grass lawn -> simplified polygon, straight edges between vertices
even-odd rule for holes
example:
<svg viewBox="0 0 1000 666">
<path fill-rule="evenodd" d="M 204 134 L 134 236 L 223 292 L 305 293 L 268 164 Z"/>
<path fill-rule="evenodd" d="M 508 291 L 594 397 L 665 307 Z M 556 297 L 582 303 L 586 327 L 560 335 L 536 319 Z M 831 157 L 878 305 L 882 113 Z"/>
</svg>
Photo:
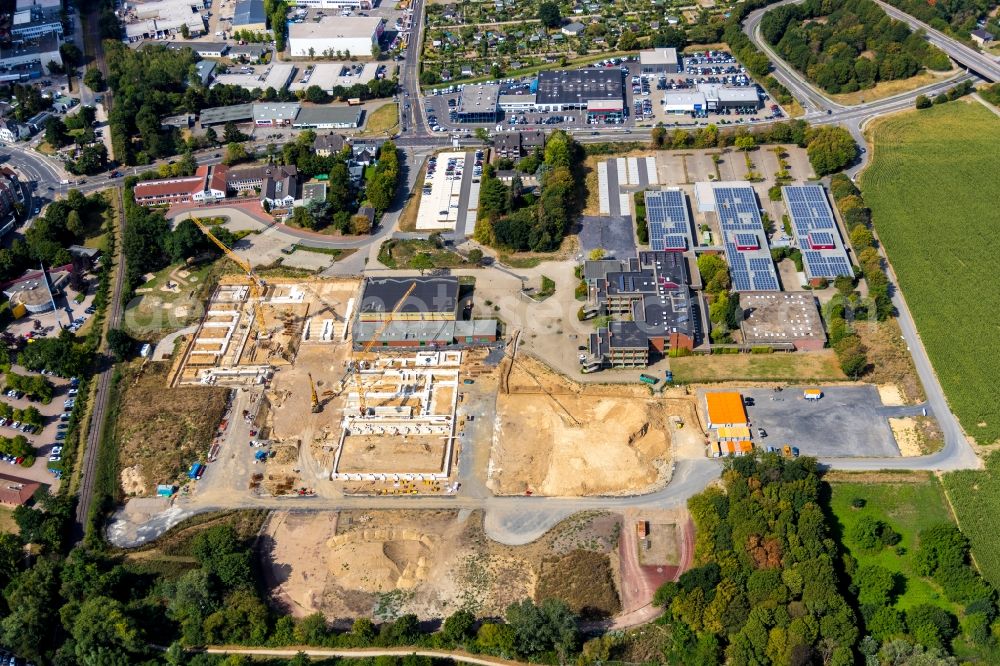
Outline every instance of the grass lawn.
<svg viewBox="0 0 1000 666">
<path fill-rule="evenodd" d="M 136 294 L 139 298 L 127 304 L 126 327 L 132 334 L 143 337 L 181 328 L 197 320 L 201 314 L 201 301 L 207 297 L 210 288 L 224 269 L 225 261 L 204 263 L 186 270 L 188 275 L 182 278 L 179 274 L 182 267 L 178 265 L 171 265 L 154 274 L 152 278 L 137 288 Z M 177 286 L 176 290 L 167 290 L 166 286 L 168 282 Z"/>
<path fill-rule="evenodd" d="M 709 383 L 741 380 L 794 382 L 817 381 L 844 381 L 846 377 L 841 370 L 832 349 L 817 352 L 799 353 L 702 355 L 685 357 L 671 358 L 669 363 L 676 382 L 689 383 Z"/>
<path fill-rule="evenodd" d="M 20 531 L 13 517 L 13 509 L 2 507 L 0 510 L 0 532 L 16 534 Z"/>
<path fill-rule="evenodd" d="M 368 136 L 389 133 L 398 125 L 398 104 L 391 102 L 383 105 L 367 115 L 364 127 L 360 135 Z"/>
<path fill-rule="evenodd" d="M 832 482 L 830 506 L 837 521 L 833 528 L 842 535 L 848 534 L 852 526 L 864 515 L 887 522 L 902 538 L 897 547 L 885 548 L 872 554 L 859 550 L 849 538 L 842 536 L 844 545 L 858 561 L 859 566 L 880 565 L 891 571 L 903 574 L 906 578 L 905 589 L 896 601 L 896 608 L 904 609 L 923 603 L 931 603 L 958 612 L 958 607 L 947 600 L 934 583 L 915 574 L 913 559 L 918 543 L 917 535 L 920 531 L 942 522 L 953 523 L 940 482 L 935 476 L 922 474 L 902 475 L 899 483 L 884 482 L 872 483 Z M 866 500 L 864 508 L 856 509 L 850 505 L 855 497 Z M 902 555 L 896 553 L 899 545 L 905 549 Z"/>
<path fill-rule="evenodd" d="M 1000 123 L 994 114 L 977 102 L 962 100 L 887 118 L 875 124 L 869 134 L 874 141 L 873 162 L 859 180 L 864 197 L 873 212 L 873 220 L 948 400 L 966 431 L 983 444 L 1000 439 L 1000 384 L 995 379 L 1000 373 L 1000 344 L 993 314 L 1000 309 L 1000 292 L 988 286 L 995 284 L 997 246 L 995 203 L 1000 195 L 1000 180 L 983 174 L 1000 174 Z"/>
<path fill-rule="evenodd" d="M 960 527 L 970 540 L 974 559 L 982 575 L 995 587 L 1000 586 L 1000 539 L 996 538 L 1000 530 L 998 519 L 1000 512 L 1000 455 L 994 454 L 987 461 L 986 469 L 982 471 L 969 470 L 950 473 L 943 476 L 944 486 L 957 516 Z"/>
<path fill-rule="evenodd" d="M 425 254 L 429 257 L 432 265 L 424 268 L 443 268 L 460 267 L 466 265 L 465 259 L 451 250 L 436 248 L 434 244 L 428 240 L 414 239 L 393 239 L 383 243 L 380 249 L 378 258 L 381 263 L 390 268 L 398 269 L 419 268 L 421 266 L 414 266 L 413 262 L 418 255 Z"/>
</svg>

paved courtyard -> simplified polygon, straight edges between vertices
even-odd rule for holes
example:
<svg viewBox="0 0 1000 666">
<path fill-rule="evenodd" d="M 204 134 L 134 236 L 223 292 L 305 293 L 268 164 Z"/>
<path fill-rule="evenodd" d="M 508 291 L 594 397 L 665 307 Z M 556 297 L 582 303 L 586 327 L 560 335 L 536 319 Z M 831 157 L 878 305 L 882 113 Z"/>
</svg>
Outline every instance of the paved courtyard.
<svg viewBox="0 0 1000 666">
<path fill-rule="evenodd" d="M 821 387 L 825 395 L 818 401 L 806 401 L 803 396 L 802 387 L 788 387 L 779 393 L 769 389 L 751 389 L 742 391 L 744 396 L 754 398 L 755 406 L 746 407 L 758 446 L 782 446 L 786 444 L 798 447 L 802 455 L 821 457 L 897 457 L 900 452 L 887 421 L 888 417 L 912 412 L 912 408 L 895 408 L 883 406 L 876 388 L 871 385 L 859 386 Z M 769 435 L 762 439 L 756 437 L 757 427 L 763 427 Z"/>
<path fill-rule="evenodd" d="M 636 255 L 636 244 L 631 217 L 582 216 L 582 225 L 578 236 L 584 256 L 588 255 L 591 250 L 599 248 L 604 250 L 607 255 L 611 257 L 624 259 Z"/>
</svg>

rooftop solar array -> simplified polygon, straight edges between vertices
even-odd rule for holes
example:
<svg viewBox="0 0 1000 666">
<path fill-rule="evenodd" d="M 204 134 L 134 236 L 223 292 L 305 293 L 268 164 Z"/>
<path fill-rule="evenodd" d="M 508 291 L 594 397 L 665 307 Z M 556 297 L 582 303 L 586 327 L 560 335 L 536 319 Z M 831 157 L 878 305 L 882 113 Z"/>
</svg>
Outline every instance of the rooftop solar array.
<svg viewBox="0 0 1000 666">
<path fill-rule="evenodd" d="M 784 186 L 782 191 L 799 247 L 803 251 L 804 267 L 807 278 L 834 278 L 841 275 L 852 276 L 853 272 L 837 228 L 832 211 L 822 187 L 817 185 L 804 185 L 802 186 Z"/>
<path fill-rule="evenodd" d="M 681 190 L 663 190 L 661 191 L 646 191 L 645 196 L 645 204 L 650 246 L 653 251 L 684 251 L 692 245 L 691 226 L 684 194 Z"/>
<path fill-rule="evenodd" d="M 724 248 L 729 266 L 733 288 L 738 292 L 749 291 L 778 291 L 780 288 L 768 247 L 756 195 L 751 186 L 721 186 L 713 188 L 717 213 L 719 217 L 722 233 L 725 239 Z"/>
</svg>

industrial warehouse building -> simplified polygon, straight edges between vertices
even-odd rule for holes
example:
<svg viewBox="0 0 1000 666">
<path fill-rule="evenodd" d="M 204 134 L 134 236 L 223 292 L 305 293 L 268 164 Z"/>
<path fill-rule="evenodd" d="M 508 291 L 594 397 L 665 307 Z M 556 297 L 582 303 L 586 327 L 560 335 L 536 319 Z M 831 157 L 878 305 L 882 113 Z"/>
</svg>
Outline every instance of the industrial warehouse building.
<svg viewBox="0 0 1000 666">
<path fill-rule="evenodd" d="M 690 280 L 686 257 L 680 252 L 644 251 L 626 261 L 605 260 L 585 262 L 584 275 L 588 285 L 588 302 L 585 309 L 616 318 L 591 335 L 589 342 L 590 361 L 587 365 L 601 365 L 615 367 L 644 367 L 650 363 L 651 354 L 664 355 L 671 349 L 694 349 L 697 335 L 697 321 L 689 289 Z"/>
<path fill-rule="evenodd" d="M 481 85 L 467 85 L 462 88 L 456 109 L 457 121 L 465 123 L 491 123 L 496 121 L 499 115 L 498 102 L 500 86 L 496 84 L 485 84 Z"/>
<path fill-rule="evenodd" d="M 367 278 L 364 285 L 358 319 L 362 322 L 383 322 L 392 310 L 397 309 L 393 319 L 397 321 L 455 321 L 457 317 L 459 282 L 457 277 L 451 276 L 444 277 L 398 278 Z M 416 286 L 398 309 L 396 308 L 412 284 Z"/>
<path fill-rule="evenodd" d="M 692 89 L 669 90 L 663 96 L 663 106 L 665 112 L 679 114 L 717 112 L 736 110 L 751 110 L 755 111 L 761 108 L 762 103 L 756 86 L 735 87 L 725 86 L 719 84 L 703 83 Z"/>
<path fill-rule="evenodd" d="M 680 63 L 676 48 L 656 48 L 650 50 L 640 51 L 639 55 L 640 65 L 640 70 L 642 74 L 663 74 L 678 73 L 680 70 Z"/>
<path fill-rule="evenodd" d="M 811 292 L 745 292 L 739 294 L 739 303 L 743 316 L 740 326 L 744 344 L 756 346 L 768 346 L 778 349 L 801 351 L 817 351 L 823 349 L 826 343 L 826 336 L 815 298 Z"/>
<path fill-rule="evenodd" d="M 557 112 L 574 109 L 587 109 L 591 102 L 602 108 L 618 105 L 619 109 L 624 103 L 623 73 L 618 68 L 586 68 L 579 70 L 560 70 L 544 71 L 539 73 L 536 95 L 536 108 L 540 111 Z"/>
<path fill-rule="evenodd" d="M 263 0 L 237 0 L 232 21 L 232 26 L 233 30 L 244 30 L 250 32 L 266 32 L 266 18 L 264 4 Z"/>
<path fill-rule="evenodd" d="M 441 277 L 365 278 L 357 320 L 353 326 L 353 340 L 356 346 L 369 342 L 377 335 L 377 344 L 382 346 L 403 347 L 446 346 L 450 345 L 489 344 L 497 339 L 498 323 L 495 319 L 475 320 L 463 320 L 458 316 L 459 298 L 459 282 L 456 276 Z M 382 329 L 390 315 L 392 320 Z M 412 285 L 413 291 L 407 295 Z"/>
<path fill-rule="evenodd" d="M 359 17 L 324 16 L 318 21 L 310 21 L 299 23 L 290 23 L 288 27 L 288 39 L 291 56 L 307 57 L 331 56 L 339 52 L 343 54 L 348 53 L 357 56 L 370 57 L 373 44 L 377 44 L 383 32 L 384 26 L 383 19 L 376 17 Z"/>
</svg>

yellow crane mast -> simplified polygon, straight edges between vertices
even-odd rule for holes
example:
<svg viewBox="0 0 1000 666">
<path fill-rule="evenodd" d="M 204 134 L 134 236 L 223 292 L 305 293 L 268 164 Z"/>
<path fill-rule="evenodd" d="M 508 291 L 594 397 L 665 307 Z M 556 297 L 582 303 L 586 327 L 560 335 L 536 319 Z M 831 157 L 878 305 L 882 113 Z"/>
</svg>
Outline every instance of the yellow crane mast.
<svg viewBox="0 0 1000 666">
<path fill-rule="evenodd" d="M 193 223 L 218 247 L 222 250 L 224 254 L 241 268 L 247 275 L 250 281 L 250 293 L 254 311 L 254 315 L 258 331 L 258 337 L 264 336 L 266 332 L 262 309 L 262 297 L 266 290 L 266 283 L 254 272 L 250 263 L 241 257 L 217 238 L 198 217 L 189 216 Z"/>
<path fill-rule="evenodd" d="M 309 381 L 311 394 L 311 413 L 318 413 L 322 411 L 322 407 L 319 399 L 311 373 L 307 373 Z"/>
<path fill-rule="evenodd" d="M 361 362 L 359 357 L 371 352 L 377 343 L 379 338 L 389 326 L 407 299 L 417 286 L 415 280 L 396 304 L 394 308 L 388 312 L 382 323 L 368 341 L 364 345 L 360 353 L 356 355 L 356 361 L 352 363 L 349 371 L 353 376 L 358 393 L 360 410 L 360 414 L 364 416 L 367 410 L 367 405 L 357 366 Z"/>
</svg>

